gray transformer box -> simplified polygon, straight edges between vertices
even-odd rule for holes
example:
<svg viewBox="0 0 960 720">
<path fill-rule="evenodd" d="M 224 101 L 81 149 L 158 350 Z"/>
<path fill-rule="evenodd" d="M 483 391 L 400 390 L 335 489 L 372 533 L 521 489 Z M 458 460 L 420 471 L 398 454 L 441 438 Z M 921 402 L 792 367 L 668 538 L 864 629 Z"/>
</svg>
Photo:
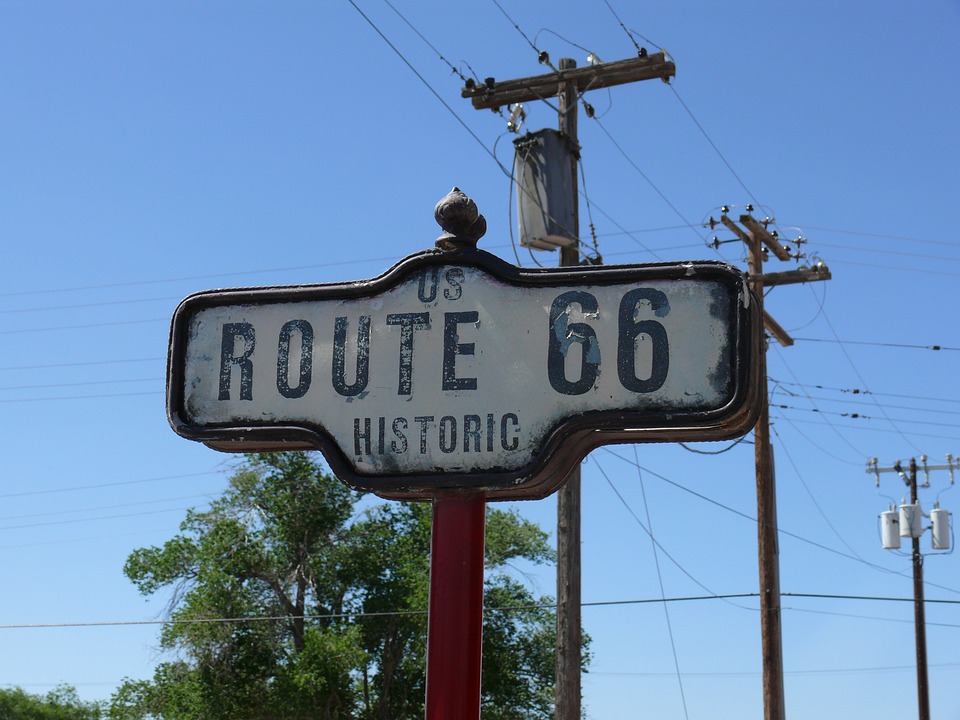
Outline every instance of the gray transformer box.
<svg viewBox="0 0 960 720">
<path fill-rule="evenodd" d="M 572 194 L 575 188 L 568 139 L 558 131 L 545 129 L 515 139 L 514 177 L 517 184 L 517 207 L 520 242 L 521 246 L 533 249 L 550 250 L 575 244 L 577 235 L 574 225 Z"/>
</svg>

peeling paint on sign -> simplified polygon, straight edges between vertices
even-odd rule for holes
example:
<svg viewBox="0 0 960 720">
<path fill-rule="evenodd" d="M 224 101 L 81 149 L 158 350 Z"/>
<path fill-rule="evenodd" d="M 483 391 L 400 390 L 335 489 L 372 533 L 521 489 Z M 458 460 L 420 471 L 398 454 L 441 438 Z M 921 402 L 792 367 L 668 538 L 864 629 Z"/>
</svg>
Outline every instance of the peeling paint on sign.
<svg viewBox="0 0 960 720">
<path fill-rule="evenodd" d="M 743 390 L 735 372 L 743 364 L 742 339 L 737 329 L 744 311 L 743 287 L 722 273 L 697 273 L 695 264 L 685 264 L 673 273 L 628 272 L 582 273 L 583 283 L 551 285 L 542 279 L 525 284 L 492 272 L 482 263 L 445 261 L 416 268 L 391 285 L 385 281 L 371 294 L 336 297 L 277 289 L 262 303 L 235 290 L 184 302 L 174 322 L 174 336 L 180 333 L 171 398 L 171 423 L 196 438 L 230 436 L 232 428 L 244 428 L 252 434 L 277 426 L 269 441 L 283 440 L 283 428 L 302 428 L 330 439 L 351 473 L 363 476 L 506 474 L 514 482 L 539 461 L 563 424 L 582 417 L 619 417 L 643 428 L 646 416 L 705 416 L 728 407 Z"/>
</svg>

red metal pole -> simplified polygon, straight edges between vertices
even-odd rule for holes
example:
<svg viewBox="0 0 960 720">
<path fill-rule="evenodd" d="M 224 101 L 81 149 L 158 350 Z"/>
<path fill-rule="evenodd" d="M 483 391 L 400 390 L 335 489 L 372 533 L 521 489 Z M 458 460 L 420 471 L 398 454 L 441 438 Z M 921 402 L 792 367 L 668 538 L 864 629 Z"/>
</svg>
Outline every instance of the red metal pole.
<svg viewBox="0 0 960 720">
<path fill-rule="evenodd" d="M 485 516 L 485 497 L 481 494 L 463 495 L 451 494 L 434 496 L 431 557 L 426 692 L 426 720 L 477 720 L 480 716 L 480 699 Z"/>
</svg>

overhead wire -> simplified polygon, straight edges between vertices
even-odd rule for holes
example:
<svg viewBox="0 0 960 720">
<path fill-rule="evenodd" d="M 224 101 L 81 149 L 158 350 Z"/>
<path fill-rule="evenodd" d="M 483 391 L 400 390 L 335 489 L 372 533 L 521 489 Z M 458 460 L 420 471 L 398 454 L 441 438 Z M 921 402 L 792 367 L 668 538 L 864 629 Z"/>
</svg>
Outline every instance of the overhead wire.
<svg viewBox="0 0 960 720">
<path fill-rule="evenodd" d="M 874 395 L 880 397 L 891 397 L 903 399 L 909 399 L 960 404 L 960 398 L 951 398 L 927 396 L 920 396 L 912 394 L 902 394 L 875 391 L 866 389 L 854 388 L 841 388 L 833 386 L 827 386 L 819 384 L 805 384 L 797 382 L 790 382 L 782 380 L 776 380 L 775 382 L 780 385 L 786 385 L 797 386 L 806 389 L 814 388 L 820 390 L 825 390 L 857 395 Z"/>
<path fill-rule="evenodd" d="M 489 148 L 467 123 L 462 119 L 397 47 L 369 17 L 365 14 L 353 0 L 347 0 L 361 16 L 421 82 L 447 110 L 477 143 L 494 161 L 500 168 L 502 172 L 509 177 L 510 173 L 500 162 L 493 150 Z"/>
<path fill-rule="evenodd" d="M 830 423 L 829 418 L 825 418 L 837 436 L 860 457 L 869 457 L 870 455 L 863 452 L 863 450 L 855 445 L 835 427 Z M 774 348 L 777 353 L 778 357 L 795 381 L 799 382 L 799 380 L 791 367 L 783 356 L 778 347 L 774 344 Z M 817 403 L 811 399 L 811 405 L 817 409 Z"/>
<path fill-rule="evenodd" d="M 770 427 L 774 434 L 789 463 L 793 469 L 795 474 L 818 513 L 843 546 L 854 556 L 862 561 L 864 560 L 839 532 L 822 507 L 817 500 L 815 495 L 810 488 L 789 450 L 789 448 L 775 427 Z"/>
<path fill-rule="evenodd" d="M 129 620 L 0 624 L 0 630 L 26 630 L 111 627 L 235 624 L 267 622 L 288 622 L 292 620 L 326 620 L 415 616 L 425 616 L 428 610 L 408 609 L 387 611 L 366 611 L 331 613 L 221 617 L 205 617 Z M 584 602 L 582 607 L 603 607 L 645 604 L 680 603 L 741 598 L 758 598 L 760 594 L 755 592 L 716 595 L 634 599 Z M 784 592 L 781 596 L 810 599 L 851 600 L 866 602 L 884 602 L 913 603 L 916 599 L 909 597 L 851 595 Z M 486 606 L 483 611 L 522 611 L 540 609 L 556 609 L 556 603 L 537 603 L 517 606 Z M 960 605 L 960 600 L 936 599 L 925 598 L 925 602 L 933 604 Z"/>
<path fill-rule="evenodd" d="M 955 241 L 935 240 L 892 234 L 861 231 L 820 226 L 804 225 L 808 229 L 826 232 L 874 238 L 944 246 L 956 249 L 957 245 Z"/>
<path fill-rule="evenodd" d="M 876 433 L 893 434 L 900 434 L 895 429 L 852 424 L 844 428 L 848 430 L 858 430 Z M 928 432 L 914 432 L 913 436 L 929 439 L 941 439 L 956 442 L 958 438 L 955 436 L 942 435 Z M 835 426 L 828 422 L 821 422 L 811 419 L 803 419 L 793 418 L 792 422 L 813 425 L 829 426 L 835 429 Z M 777 420 L 782 420 L 786 422 L 791 422 L 791 420 L 788 416 L 779 414 L 771 414 L 771 418 Z M 862 455 L 862 457 L 869 457 L 872 455 Z M 822 417 L 826 421 L 827 417 Z"/>
<path fill-rule="evenodd" d="M 45 489 L 0 493 L 0 499 L 16 498 L 34 496 L 41 496 L 62 493 L 135 485 L 216 475 L 220 476 L 222 472 L 222 467 L 210 470 L 183 474 L 168 475 L 132 480 L 73 486 L 65 486 Z"/>
<path fill-rule="evenodd" d="M 832 338 L 814 338 L 794 337 L 794 341 L 804 342 L 829 343 L 843 345 L 854 345 L 878 347 L 906 349 L 916 349 L 938 351 L 960 351 L 960 347 L 947 346 L 938 344 L 932 345 L 928 345 L 874 341 L 865 341 L 843 340 L 838 337 Z"/>
<path fill-rule="evenodd" d="M 643 501 L 646 520 L 651 540 L 655 566 L 661 597 L 666 597 L 662 574 L 659 561 L 658 543 L 653 542 L 653 526 L 650 511 L 650 506 L 646 494 L 642 471 L 640 467 L 635 444 L 633 448 L 634 456 L 637 461 L 637 473 Z M 689 719 L 689 715 L 683 683 L 683 676 L 680 668 L 678 654 L 669 611 L 669 606 L 666 602 L 661 605 L 664 612 L 674 663 L 675 672 L 685 718 Z"/>
<path fill-rule="evenodd" d="M 694 576 L 669 553 L 656 539 L 649 527 L 642 522 L 639 517 L 616 487 L 604 468 L 595 457 L 591 456 L 598 470 L 604 478 L 610 488 L 629 514 L 660 551 L 665 555 L 678 570 L 685 575 L 699 587 L 711 595 L 715 595 L 715 592 L 700 581 Z"/>
<path fill-rule="evenodd" d="M 76 514 L 90 512 L 95 512 L 148 505 L 154 505 L 166 502 L 180 502 L 187 500 L 209 498 L 208 494 L 181 496 L 170 498 L 162 498 L 125 503 L 79 508 L 71 508 L 67 510 L 49 511 L 34 513 L 0 516 L 0 521 L 20 520 Z M 100 518 L 88 518 L 92 521 Z M 186 508 L 171 508 L 181 510 Z"/>
<path fill-rule="evenodd" d="M 268 274 L 320 268 L 361 264 L 375 262 L 381 262 L 392 263 L 396 261 L 396 256 L 332 261 L 321 263 L 275 268 L 212 273 L 171 278 L 144 279 L 132 281 L 105 283 L 58 288 L 6 291 L 0 293 L 0 298 L 62 293 L 68 293 L 109 289 L 116 289 L 140 286 L 207 280 L 234 276 Z"/>
<path fill-rule="evenodd" d="M 780 403 L 771 403 L 769 407 L 773 408 L 815 413 L 821 415 L 829 415 L 857 420 L 867 420 L 886 421 L 893 424 L 894 419 L 889 417 L 884 413 L 884 417 L 881 418 L 856 412 L 844 412 L 823 410 L 819 408 L 806 408 Z M 933 421 L 914 420 L 898 418 L 894 421 L 898 423 L 916 425 L 927 425 L 939 427 L 949 427 L 953 428 L 957 427 L 957 423 L 945 423 Z"/>
<path fill-rule="evenodd" d="M 832 334 L 838 343 L 845 358 L 859 380 L 863 387 L 868 387 L 866 381 L 846 349 L 845 344 L 840 339 L 828 315 L 825 311 L 822 316 Z M 919 452 L 919 448 L 899 429 L 892 419 L 890 419 L 883 407 L 874 399 L 876 406 L 888 421 L 890 426 L 894 428 L 905 442 Z"/>
<path fill-rule="evenodd" d="M 154 391 L 145 391 L 121 393 L 109 393 L 90 395 L 66 396 L 46 396 L 23 398 L 8 398 L 0 399 L 0 404 L 13 404 L 31 402 L 65 401 L 80 400 L 93 400 L 153 395 L 158 396 L 165 394 L 163 390 L 158 390 Z"/>
<path fill-rule="evenodd" d="M 595 117 L 593 119 L 596 124 L 625 159 L 628 163 L 647 183 L 654 191 L 683 222 L 685 226 L 690 228 L 701 240 L 705 240 L 696 229 L 696 228 L 669 199 L 663 192 L 629 155 L 600 120 L 599 118 Z"/>
<path fill-rule="evenodd" d="M 449 66 L 454 74 L 456 74 L 464 83 L 469 79 L 441 53 L 389 0 L 383 0 L 399 17 L 402 21 L 436 53 L 440 60 Z"/>
<path fill-rule="evenodd" d="M 907 571 L 897 571 L 857 557 L 784 529 L 778 526 L 778 534 L 788 537 L 838 556 L 851 560 L 882 572 L 906 577 Z M 732 507 L 677 482 L 646 467 L 640 466 L 643 471 L 682 491 L 754 523 L 758 522 L 755 516 Z M 639 466 L 637 462 L 623 456 L 608 447 L 601 447 L 602 451 L 632 466 Z M 934 583 L 925 579 L 923 584 L 960 595 L 960 590 Z"/>
<path fill-rule="evenodd" d="M 774 394 L 778 394 L 793 398 L 800 397 L 828 402 L 857 405 L 868 405 L 873 406 L 873 404 L 864 400 L 853 400 L 845 397 L 831 398 L 806 394 L 801 395 L 796 393 L 789 392 L 784 389 L 775 392 Z M 960 410 L 952 410 L 933 408 L 922 408 L 914 406 L 909 406 L 884 404 L 884 406 L 891 409 L 908 410 L 927 413 L 932 413 L 952 415 L 960 415 Z"/>
</svg>

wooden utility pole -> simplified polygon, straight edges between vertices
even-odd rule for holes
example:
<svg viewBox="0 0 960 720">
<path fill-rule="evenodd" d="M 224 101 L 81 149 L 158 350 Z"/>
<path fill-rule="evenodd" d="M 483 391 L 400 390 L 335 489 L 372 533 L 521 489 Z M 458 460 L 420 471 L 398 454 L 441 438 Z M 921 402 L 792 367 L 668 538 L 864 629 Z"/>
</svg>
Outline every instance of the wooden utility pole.
<svg viewBox="0 0 960 720">
<path fill-rule="evenodd" d="M 785 720 L 782 650 L 778 535 L 776 501 L 775 470 L 770 440 L 766 360 L 767 342 L 761 342 L 759 368 L 764 386 L 759 417 L 754 430 L 755 450 L 758 538 L 758 558 L 760 589 L 764 716 L 765 720 Z M 748 251 L 748 271 L 752 289 L 759 304 L 765 329 L 784 346 L 793 345 L 793 339 L 764 309 L 764 288 L 778 285 L 831 279 L 827 266 L 776 273 L 764 274 L 763 264 L 767 250 L 783 261 L 792 259 L 789 251 L 767 230 L 766 225 L 747 214 L 739 216 L 742 228 L 723 214 L 720 221 L 747 245 Z M 711 217 L 711 228 L 716 224 Z"/>
<path fill-rule="evenodd" d="M 639 57 L 577 69 L 574 59 L 561 59 L 556 73 L 501 82 L 488 78 L 482 86 L 468 84 L 461 93 L 463 98 L 470 98 L 475 109 L 497 109 L 505 105 L 558 97 L 558 129 L 568 142 L 572 184 L 568 201 L 571 211 L 570 244 L 560 248 L 560 266 L 580 265 L 577 173 L 580 149 L 577 134 L 578 101 L 585 91 L 660 77 L 666 83 L 675 73 L 675 65 L 661 53 L 650 55 L 643 52 Z M 555 720 L 581 720 L 581 656 L 582 634 L 581 611 L 581 513 L 580 470 L 578 466 L 558 492 L 557 553 L 557 619 Z"/>
<path fill-rule="evenodd" d="M 912 539 L 912 551 L 914 606 L 918 716 L 919 720 L 930 720 L 930 711 L 925 622 L 925 607 L 923 569 L 924 559 L 920 549 L 920 535 L 923 531 L 922 524 L 918 534 L 913 527 L 906 531 Z M 879 468 L 875 457 L 867 466 L 867 472 L 876 474 L 878 488 L 881 473 L 896 472 L 910 489 L 910 505 L 915 508 L 915 512 L 920 513 L 916 458 L 911 458 L 906 472 L 899 460 L 891 467 Z M 953 457 L 947 454 L 947 465 L 928 466 L 926 456 L 920 456 L 927 479 L 924 487 L 929 487 L 929 470 L 949 470 L 952 486 L 954 469 L 960 468 L 960 464 L 955 464 Z M 933 524 L 935 550 L 948 550 L 950 543 L 938 538 L 938 523 L 933 518 L 933 513 L 940 513 L 938 502 L 931 516 Z M 904 526 L 910 524 L 905 521 L 902 505 L 899 521 L 901 537 L 905 537 Z M 899 538 L 894 546 L 884 545 L 889 549 L 899 548 Z M 943 537 L 949 538 L 949 521 Z"/>
<path fill-rule="evenodd" d="M 919 720 L 930 720 L 929 692 L 925 624 L 925 610 L 923 568 L 923 556 L 920 551 L 920 537 L 912 537 L 912 553 L 914 600 L 916 657 L 918 698 L 918 714 Z M 917 465 L 915 458 L 911 458 L 909 469 L 910 503 L 918 507 Z"/>
</svg>

